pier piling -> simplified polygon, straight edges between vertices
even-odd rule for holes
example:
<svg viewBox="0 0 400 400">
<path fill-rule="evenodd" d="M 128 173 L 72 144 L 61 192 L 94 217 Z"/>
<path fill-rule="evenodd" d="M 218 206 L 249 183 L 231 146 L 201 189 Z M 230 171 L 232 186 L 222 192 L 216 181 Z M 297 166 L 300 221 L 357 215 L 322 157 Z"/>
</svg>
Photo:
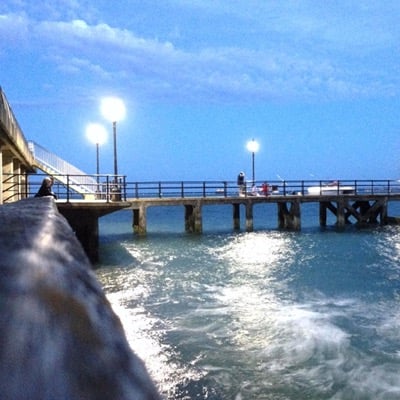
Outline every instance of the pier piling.
<svg viewBox="0 0 400 400">
<path fill-rule="evenodd" d="M 277 202 L 278 208 L 278 225 L 280 229 L 301 230 L 301 220 L 300 205 L 299 201 L 292 201 L 288 202 Z M 289 203 L 289 208 L 288 206 Z"/>
<path fill-rule="evenodd" d="M 202 233 L 202 210 L 200 201 L 193 204 L 185 204 L 185 231 L 189 233 Z"/>
<path fill-rule="evenodd" d="M 139 235 L 145 235 L 147 231 L 147 207 L 143 204 L 138 208 L 134 208 L 133 211 L 133 225 L 132 223 L 134 233 L 138 234 Z"/>
<path fill-rule="evenodd" d="M 238 203 L 234 203 L 232 204 L 233 208 L 233 229 L 236 230 L 240 230 L 240 204 Z"/>
</svg>

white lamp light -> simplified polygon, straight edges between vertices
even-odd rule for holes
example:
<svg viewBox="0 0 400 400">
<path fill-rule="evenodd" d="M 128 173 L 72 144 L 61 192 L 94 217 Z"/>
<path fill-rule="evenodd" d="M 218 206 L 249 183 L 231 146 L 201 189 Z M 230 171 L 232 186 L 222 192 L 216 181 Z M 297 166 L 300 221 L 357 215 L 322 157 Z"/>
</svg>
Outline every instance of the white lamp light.
<svg viewBox="0 0 400 400">
<path fill-rule="evenodd" d="M 101 100 L 101 111 L 104 117 L 108 120 L 113 123 L 113 131 L 114 153 L 114 179 L 116 183 L 118 179 L 117 149 L 116 138 L 117 134 L 116 129 L 116 123 L 124 119 L 126 114 L 126 109 L 124 103 L 120 98 L 114 97 L 106 97 Z"/>
<path fill-rule="evenodd" d="M 252 176 L 253 186 L 255 183 L 255 154 L 259 149 L 259 143 L 253 139 L 249 141 L 248 141 L 246 146 L 248 151 L 250 151 L 252 154 Z"/>
<path fill-rule="evenodd" d="M 95 123 L 91 123 L 87 125 L 86 130 L 86 135 L 89 140 L 96 145 L 96 166 L 97 182 L 99 185 L 99 175 L 100 171 L 99 162 L 99 146 L 105 143 L 107 137 L 107 133 L 105 128 L 101 124 Z"/>
</svg>

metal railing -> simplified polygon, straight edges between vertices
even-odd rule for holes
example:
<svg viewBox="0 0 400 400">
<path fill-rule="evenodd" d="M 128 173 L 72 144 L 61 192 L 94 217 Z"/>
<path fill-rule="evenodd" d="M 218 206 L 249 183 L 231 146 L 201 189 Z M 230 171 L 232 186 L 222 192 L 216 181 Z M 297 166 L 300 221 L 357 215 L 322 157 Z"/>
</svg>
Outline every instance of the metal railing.
<svg viewBox="0 0 400 400">
<path fill-rule="evenodd" d="M 236 181 L 174 181 L 128 182 L 125 176 L 103 175 L 77 175 L 71 174 L 62 175 L 53 173 L 54 183 L 52 188 L 58 199 L 68 201 L 77 200 L 100 201 L 126 201 L 132 199 L 181 198 L 191 198 L 195 197 L 206 198 L 268 196 L 317 196 L 354 195 L 400 195 L 400 180 L 342 180 L 333 182 L 309 180 L 269 181 L 246 182 L 243 186 L 239 187 Z M 27 175 L 28 179 L 19 179 L 23 177 L 13 174 L 4 174 L 3 189 L 3 199 L 8 198 L 12 200 L 21 198 L 35 196 L 46 174 L 35 174 Z M 87 189 L 85 193 L 76 190 L 76 182 L 81 180 L 87 182 Z"/>
<path fill-rule="evenodd" d="M 125 176 L 104 175 L 68 175 L 52 174 L 54 181 L 53 185 L 51 189 L 58 199 L 67 201 L 76 200 L 83 200 L 92 201 L 96 200 L 103 201 L 125 201 L 127 197 L 125 189 L 126 187 L 126 180 Z M 47 174 L 31 174 L 27 175 L 9 174 L 3 174 L 3 202 L 7 202 L 29 197 L 34 197 L 38 191 L 44 178 L 50 176 Z M 90 178 L 90 184 L 86 183 L 86 189 L 83 194 L 81 190 L 77 190 L 77 181 L 84 180 L 88 182 L 86 178 Z M 27 179 L 19 179 L 23 177 Z"/>
<path fill-rule="evenodd" d="M 93 188 L 97 182 L 93 175 L 89 175 L 79 169 L 53 153 L 49 151 L 42 146 L 32 141 L 28 141 L 29 147 L 33 155 L 37 166 L 45 172 L 53 176 L 57 176 L 59 181 L 67 185 L 74 185 L 74 190 L 79 193 L 84 194 L 90 194 L 93 192 Z M 68 183 L 66 177 L 69 176 Z"/>
<path fill-rule="evenodd" d="M 343 180 L 337 181 L 307 180 L 290 180 L 286 181 L 265 181 L 247 182 L 241 187 L 238 186 L 236 181 L 164 181 L 142 182 L 127 182 L 126 191 L 127 198 L 174 198 L 197 197 L 222 197 L 239 196 L 243 197 L 258 196 L 291 196 L 295 195 L 302 196 L 316 196 L 356 194 L 380 194 L 385 195 L 400 194 L 400 181 L 394 180 Z"/>
</svg>

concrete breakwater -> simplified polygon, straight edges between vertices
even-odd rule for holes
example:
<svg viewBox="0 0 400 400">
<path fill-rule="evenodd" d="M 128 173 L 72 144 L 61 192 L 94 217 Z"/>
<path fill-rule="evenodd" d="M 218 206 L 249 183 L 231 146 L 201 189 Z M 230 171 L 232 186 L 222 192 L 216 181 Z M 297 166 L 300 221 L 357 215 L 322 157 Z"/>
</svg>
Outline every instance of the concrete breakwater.
<svg viewBox="0 0 400 400">
<path fill-rule="evenodd" d="M 130 349 L 118 317 L 114 313 L 92 271 L 88 258 L 67 222 L 58 212 L 53 199 L 49 197 L 28 199 L 0 206 L 0 391 L 2 399 L 62 399 L 117 399 L 121 400 L 136 399 L 160 399 L 159 395 L 142 362 Z"/>
</svg>

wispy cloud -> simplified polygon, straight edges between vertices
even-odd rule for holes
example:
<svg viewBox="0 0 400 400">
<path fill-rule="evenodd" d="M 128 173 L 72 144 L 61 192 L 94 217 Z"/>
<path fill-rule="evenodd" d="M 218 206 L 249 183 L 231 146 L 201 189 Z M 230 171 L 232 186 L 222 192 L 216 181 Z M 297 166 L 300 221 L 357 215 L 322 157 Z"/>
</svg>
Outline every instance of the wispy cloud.
<svg viewBox="0 0 400 400">
<path fill-rule="evenodd" d="M 105 83 L 113 81 L 113 77 L 123 78 L 121 86 L 150 99 L 171 98 L 194 101 L 243 101 L 259 99 L 292 98 L 323 99 L 398 94 L 398 80 L 393 80 L 392 69 L 397 60 L 391 60 L 390 56 L 397 30 L 378 28 L 379 16 L 367 10 L 358 10 L 365 18 L 362 22 L 350 16 L 343 23 L 336 8 L 329 10 L 314 3 L 302 2 L 302 7 L 296 6 L 299 2 L 289 2 L 283 7 L 287 12 L 278 11 L 275 2 L 252 2 L 254 7 L 258 7 L 258 13 L 243 6 L 243 2 L 233 2 L 233 7 L 227 8 L 226 2 L 211 2 L 191 3 L 190 7 L 209 7 L 208 12 L 220 13 L 224 11 L 255 24 L 262 37 L 255 43 L 225 43 L 221 40 L 218 45 L 205 44 L 198 49 L 186 48 L 167 40 L 150 38 L 138 35 L 132 29 L 116 27 L 106 23 L 91 23 L 84 19 L 60 20 L 31 20 L 24 14 L 8 14 L 0 16 L 0 33 L 15 45 L 28 42 L 31 49 L 40 46 L 46 59 L 58 65 L 58 70 L 64 74 L 78 76 L 80 72 L 92 75 Z M 386 54 L 389 62 L 386 67 L 392 78 L 387 77 L 379 62 L 370 62 L 370 53 L 381 54 Z M 190 3 L 174 1 L 181 7 L 188 7 Z M 73 10 L 78 6 L 71 0 L 68 9 Z"/>
</svg>

